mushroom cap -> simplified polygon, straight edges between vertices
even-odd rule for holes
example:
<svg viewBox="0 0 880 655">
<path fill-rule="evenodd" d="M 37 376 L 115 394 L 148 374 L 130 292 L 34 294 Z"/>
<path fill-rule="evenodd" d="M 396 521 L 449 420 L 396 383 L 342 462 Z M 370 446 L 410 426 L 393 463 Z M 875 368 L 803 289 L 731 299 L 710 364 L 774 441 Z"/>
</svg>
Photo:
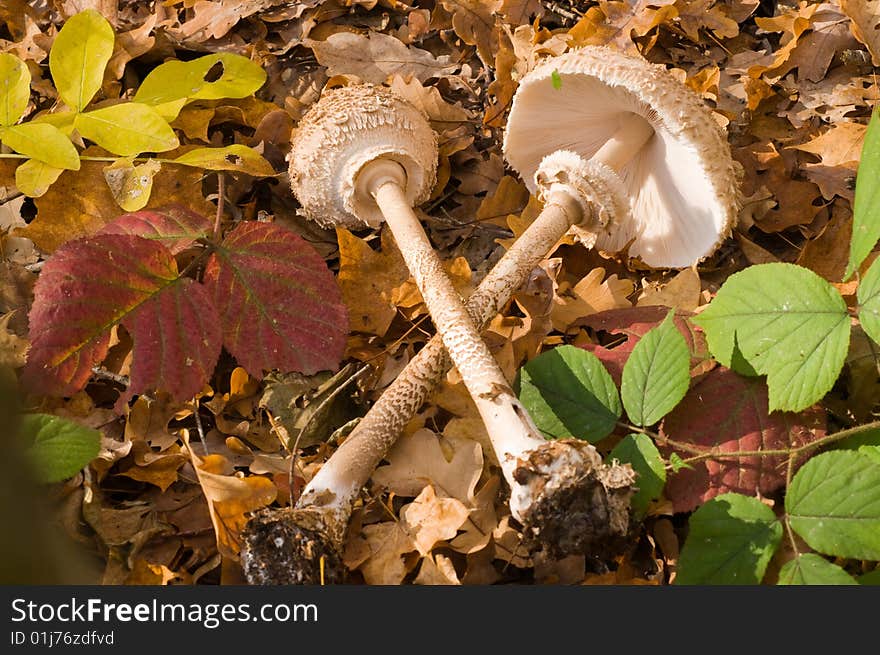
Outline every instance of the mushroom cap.
<svg viewBox="0 0 880 655">
<path fill-rule="evenodd" d="M 366 164 L 377 159 L 389 159 L 399 163 L 406 172 L 405 196 L 413 207 L 426 201 L 435 182 L 438 152 L 436 136 L 423 112 L 385 88 L 367 84 L 361 84 L 327 90 L 302 118 L 292 137 L 292 147 L 288 158 L 291 189 L 299 201 L 304 215 L 325 227 L 344 226 L 357 228 L 365 225 L 376 227 L 384 220 L 380 210 L 372 197 L 357 188 L 357 176 Z"/>
<path fill-rule="evenodd" d="M 655 132 L 633 158 L 618 171 L 631 203 L 632 220 L 619 225 L 614 232 L 600 236 L 596 247 L 608 251 L 619 251 L 634 239 L 628 253 L 652 267 L 687 267 L 710 255 L 729 235 L 736 220 L 740 201 L 738 173 L 724 132 L 700 98 L 662 67 L 602 46 L 587 46 L 544 61 L 522 78 L 512 104 L 505 133 L 504 152 L 508 163 L 517 170 L 532 193 L 536 188 L 533 176 L 544 156 L 556 150 L 571 150 L 589 160 L 617 130 L 622 120 L 635 113 L 649 123 Z"/>
</svg>

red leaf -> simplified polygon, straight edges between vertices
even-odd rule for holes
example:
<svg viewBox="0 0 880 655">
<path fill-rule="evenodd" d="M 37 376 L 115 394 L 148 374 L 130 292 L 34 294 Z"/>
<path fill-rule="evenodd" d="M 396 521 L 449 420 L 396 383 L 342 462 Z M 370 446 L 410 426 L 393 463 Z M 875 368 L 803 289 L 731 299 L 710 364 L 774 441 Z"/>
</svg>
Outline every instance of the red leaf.
<svg viewBox="0 0 880 655">
<path fill-rule="evenodd" d="M 221 350 L 222 336 L 218 314 L 210 296 L 203 286 L 189 278 L 180 278 L 176 282 L 166 286 L 121 321 L 133 338 L 134 345 L 129 389 L 119 401 L 126 404 L 133 395 L 152 389 L 161 389 L 168 392 L 174 400 L 185 400 L 196 395 L 211 375 Z"/>
<path fill-rule="evenodd" d="M 206 237 L 213 228 L 212 220 L 177 203 L 152 210 L 145 210 L 122 215 L 105 225 L 97 234 L 126 234 L 138 236 L 158 242 L 170 250 L 172 254 L 177 254 L 188 248 L 199 238 Z"/>
<path fill-rule="evenodd" d="M 787 449 L 809 443 L 825 435 L 824 412 L 814 408 L 800 413 L 776 412 L 769 414 L 766 383 L 760 378 L 746 378 L 720 366 L 701 378 L 689 391 L 683 400 L 664 420 L 661 426 L 661 434 L 676 441 L 687 443 L 708 451 L 715 447 L 721 452 Z M 706 460 L 693 464 L 694 470 L 685 468 L 669 476 L 665 492 L 676 513 L 690 511 L 719 494 L 733 492 L 750 495 L 771 493 L 784 485 L 787 462 L 786 456 L 771 456 Z M 675 448 L 661 447 L 666 456 Z M 688 453 L 678 452 L 683 459 L 693 455 Z"/>
<path fill-rule="evenodd" d="M 238 224 L 208 261 L 203 280 L 220 313 L 224 346 L 251 375 L 261 378 L 263 371 L 275 368 L 308 374 L 337 368 L 344 352 L 348 330 L 347 312 L 334 277 L 319 254 L 301 237 L 277 225 L 255 222 Z"/>
<path fill-rule="evenodd" d="M 661 322 L 669 312 L 669 308 L 657 306 L 633 307 L 632 308 L 614 309 L 596 313 L 578 320 L 578 324 L 587 326 L 599 331 L 604 331 L 614 334 L 626 335 L 627 339 L 622 343 L 611 348 L 589 343 L 583 347 L 597 356 L 602 362 L 618 386 L 621 384 L 622 370 L 630 354 L 642 336 Z M 691 377 L 708 371 L 712 366 L 704 334 L 686 319 L 685 314 L 677 313 L 674 319 L 674 323 L 686 341 L 691 355 Z"/>
<path fill-rule="evenodd" d="M 71 395 L 84 387 L 91 375 L 91 368 L 106 356 L 110 329 L 121 322 L 131 331 L 134 342 L 131 384 L 126 398 L 152 387 L 160 387 L 173 392 L 179 400 L 191 397 L 205 382 L 219 354 L 220 337 L 215 310 L 203 289 L 189 279 L 180 279 L 175 261 L 170 252 L 160 244 L 133 235 L 105 234 L 69 242 L 58 249 L 45 265 L 35 286 L 35 300 L 29 316 L 31 347 L 24 373 L 24 382 L 36 392 L 55 395 Z"/>
</svg>

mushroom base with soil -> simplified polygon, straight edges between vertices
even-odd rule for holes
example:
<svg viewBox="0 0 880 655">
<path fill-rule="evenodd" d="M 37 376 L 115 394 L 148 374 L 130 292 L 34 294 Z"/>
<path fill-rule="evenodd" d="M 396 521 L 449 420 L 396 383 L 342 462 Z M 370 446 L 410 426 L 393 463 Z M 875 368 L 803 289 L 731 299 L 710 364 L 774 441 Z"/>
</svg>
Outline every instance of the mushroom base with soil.
<svg viewBox="0 0 880 655">
<path fill-rule="evenodd" d="M 555 558 L 587 553 L 600 559 L 618 554 L 625 543 L 631 527 L 630 501 L 635 489 L 636 474 L 629 464 L 604 464 L 596 449 L 586 442 L 575 440 L 550 441 L 517 459 L 514 475 L 517 485 L 513 490 L 511 506 L 519 502 L 527 503 L 520 511 L 524 545 L 530 552 L 541 551 L 543 555 Z"/>
<path fill-rule="evenodd" d="M 313 507 L 302 509 L 264 510 L 258 513 L 249 521 L 243 534 L 242 563 L 248 582 L 254 585 L 273 585 L 292 584 L 301 585 L 334 584 L 344 582 L 347 570 L 342 561 L 341 550 L 343 535 L 332 526 L 346 525 L 334 515 L 333 509 Z"/>
</svg>

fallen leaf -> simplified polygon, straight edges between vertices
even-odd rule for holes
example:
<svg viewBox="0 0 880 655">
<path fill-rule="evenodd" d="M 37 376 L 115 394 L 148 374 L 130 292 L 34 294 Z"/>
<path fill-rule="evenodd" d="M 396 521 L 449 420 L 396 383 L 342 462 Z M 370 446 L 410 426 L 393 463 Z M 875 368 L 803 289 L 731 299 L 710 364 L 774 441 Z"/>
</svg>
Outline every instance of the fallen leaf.
<svg viewBox="0 0 880 655">
<path fill-rule="evenodd" d="M 859 161 L 863 142 L 867 127 L 861 124 L 849 122 L 835 124 L 821 135 L 805 143 L 789 147 L 817 155 L 825 166 L 833 167 Z"/>
<path fill-rule="evenodd" d="M 390 463 L 376 469 L 372 477 L 372 481 L 401 496 L 417 497 L 428 484 L 446 497 L 457 499 L 467 505 L 472 505 L 474 500 L 474 490 L 483 468 L 482 452 L 478 443 L 467 440 L 447 439 L 442 442 L 435 433 L 427 429 L 420 429 L 412 435 L 400 438 L 385 458 Z M 452 451 L 448 458 L 444 453 L 444 445 Z"/>
<path fill-rule="evenodd" d="M 25 365 L 26 359 L 26 355 L 29 345 L 29 341 L 18 336 L 9 330 L 9 323 L 14 314 L 14 310 L 0 316 L 0 367 L 19 368 Z"/>
<path fill-rule="evenodd" d="M 455 32 L 465 43 L 476 46 L 479 56 L 484 63 L 488 65 L 493 62 L 495 53 L 498 49 L 497 36 L 495 29 L 495 15 L 501 8 L 503 0 L 440 0 L 443 7 L 452 14 L 452 25 Z"/>
<path fill-rule="evenodd" d="M 633 283 L 627 279 L 620 279 L 615 273 L 605 280 L 605 269 L 595 268 L 573 286 L 563 283 L 558 285 L 551 316 L 554 329 L 563 333 L 577 321 L 591 314 L 612 309 L 631 307 L 631 302 L 626 298 L 634 291 Z"/>
<path fill-rule="evenodd" d="M 447 557 L 438 553 L 423 558 L 417 577 L 414 579 L 413 584 L 424 585 L 461 585 L 460 581 L 451 560 Z"/>
<path fill-rule="evenodd" d="M 404 555 L 415 550 L 415 545 L 396 520 L 363 526 L 360 535 L 350 539 L 342 560 L 348 568 L 357 568 L 363 575 L 367 585 L 399 585 L 410 571 L 404 560 Z"/>
<path fill-rule="evenodd" d="M 369 32 L 366 36 L 349 32 L 339 32 L 322 41 L 307 40 L 306 44 L 312 51 L 319 64 L 326 67 L 328 76 L 340 74 L 356 75 L 364 81 L 376 84 L 384 84 L 390 76 L 397 75 L 404 77 L 413 76 L 421 82 L 433 77 L 440 77 L 453 71 L 457 65 L 451 64 L 447 55 L 436 57 L 426 50 L 408 46 L 392 36 L 376 32 Z"/>
<path fill-rule="evenodd" d="M 880 0 L 840 0 L 840 6 L 842 10 L 850 19 L 850 28 L 855 38 L 865 45 L 869 52 L 874 66 L 880 66 L 880 35 L 877 30 L 877 17 L 880 13 Z"/>
<path fill-rule="evenodd" d="M 438 497 L 432 486 L 427 485 L 416 499 L 401 510 L 402 528 L 411 538 L 416 548 L 422 556 L 428 555 L 438 542 L 449 540 L 456 536 L 458 530 L 467 519 L 469 512 L 466 506 L 460 501 L 454 498 Z"/>
<path fill-rule="evenodd" d="M 693 311 L 700 305 L 701 284 L 698 272 L 693 268 L 688 268 L 681 271 L 664 285 L 647 289 L 639 298 L 635 306 L 639 307 L 653 305 L 658 305 L 686 311 Z"/>
<path fill-rule="evenodd" d="M 275 485 L 269 478 L 258 476 L 243 478 L 235 476 L 228 460 L 220 455 L 208 455 L 202 459 L 196 455 L 187 440 L 188 449 L 200 484 L 208 505 L 219 551 L 226 557 L 237 559 L 240 548 L 239 534 L 247 522 L 249 513 L 267 506 L 275 500 L 277 493 Z"/>
<path fill-rule="evenodd" d="M 409 279 L 410 274 L 389 230 L 382 230 L 382 242 L 380 250 L 374 251 L 367 242 L 356 237 L 345 228 L 338 227 L 336 231 L 339 247 L 340 260 L 338 282 L 344 303 L 348 309 L 351 331 L 384 336 L 398 311 L 392 299 L 393 291 Z"/>
</svg>

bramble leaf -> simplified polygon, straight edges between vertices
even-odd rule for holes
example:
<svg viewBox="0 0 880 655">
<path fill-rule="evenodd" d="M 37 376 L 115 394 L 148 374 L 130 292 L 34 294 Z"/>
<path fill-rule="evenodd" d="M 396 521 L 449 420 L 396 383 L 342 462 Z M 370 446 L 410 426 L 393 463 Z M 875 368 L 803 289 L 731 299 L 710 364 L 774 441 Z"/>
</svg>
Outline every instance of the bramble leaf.
<svg viewBox="0 0 880 655">
<path fill-rule="evenodd" d="M 514 389 L 542 433 L 549 438 L 578 438 L 593 442 L 600 440 L 612 432 L 622 412 L 619 396 L 613 380 L 595 355 L 571 345 L 564 345 L 545 352 L 525 364 L 520 370 L 514 383 Z"/>
<path fill-rule="evenodd" d="M 126 397 L 157 387 L 167 390 L 179 401 L 189 398 L 201 389 L 214 365 L 220 349 L 220 332 L 217 317 L 206 295 L 195 283 L 179 276 L 172 254 L 160 244 L 136 236 L 117 234 L 103 234 L 67 242 L 47 261 L 34 288 L 35 298 L 29 317 L 31 345 L 23 377 L 26 385 L 37 392 L 52 395 L 71 395 L 84 387 L 91 375 L 91 368 L 107 356 L 110 328 L 121 323 L 132 334 L 134 341 L 131 383 Z"/>
<path fill-rule="evenodd" d="M 880 343 L 880 257 L 871 264 L 865 275 L 860 281 L 857 292 L 857 297 L 859 304 L 859 320 L 864 331 L 875 343 Z"/>
<path fill-rule="evenodd" d="M 693 463 L 689 468 L 670 475 L 666 487 L 666 496 L 673 504 L 674 512 L 688 512 L 719 494 L 734 492 L 750 495 L 771 493 L 784 486 L 786 457 L 781 455 L 723 458 L 723 452 L 741 451 L 784 450 L 811 442 L 825 435 L 825 411 L 812 409 L 798 414 L 783 412 L 768 413 L 767 389 L 763 380 L 741 376 L 726 368 L 716 368 L 698 380 L 678 406 L 666 416 L 661 426 L 661 434 L 670 439 L 695 446 L 708 452 L 715 450 L 720 456 Z M 669 447 L 660 447 L 664 455 L 672 451 Z"/>
<path fill-rule="evenodd" d="M 45 163 L 55 168 L 74 170 L 79 170 L 80 166 L 79 154 L 73 144 L 62 132 L 52 125 L 37 123 L 27 123 L 0 128 L 0 140 L 14 151 Z"/>
<path fill-rule="evenodd" d="M 53 81 L 59 94 L 66 104 L 77 111 L 82 111 L 89 103 L 100 88 L 103 78 L 104 70 L 113 53 L 115 36 L 112 26 L 97 10 L 89 9 L 76 14 L 66 21 L 54 40 L 49 56 L 49 65 Z"/>
<path fill-rule="evenodd" d="M 240 172 L 259 177 L 271 176 L 275 175 L 275 171 L 269 162 L 253 149 L 243 145 L 237 144 L 219 148 L 199 148 L 191 150 L 173 160 L 180 164 L 211 170 Z"/>
<path fill-rule="evenodd" d="M 778 585 L 855 585 L 859 583 L 840 567 L 813 553 L 805 553 L 786 563 L 781 569 L 779 573 Z"/>
<path fill-rule="evenodd" d="M 108 151 L 121 156 L 131 156 L 146 152 L 162 152 L 174 149 L 179 145 L 178 139 L 169 125 L 153 108 L 143 104 L 131 102 L 114 105 L 77 115 L 75 125 L 80 134 Z"/>
<path fill-rule="evenodd" d="M 880 118 L 877 111 L 872 116 L 865 134 L 857 173 L 853 212 L 853 224 L 849 260 L 844 276 L 845 281 L 858 269 L 873 249 L 880 237 L 880 186 L 876 183 L 880 175 Z"/>
<path fill-rule="evenodd" d="M 729 277 L 707 309 L 692 320 L 706 331 L 710 350 L 717 360 L 726 366 L 736 368 L 734 361 L 738 355 L 759 374 L 767 375 L 770 410 L 800 411 L 821 399 L 831 388 L 841 372 L 850 339 L 850 322 L 846 304 L 838 291 L 826 281 L 808 269 L 784 262 L 752 266 Z"/>
<path fill-rule="evenodd" d="M 252 376 L 261 377 L 264 371 L 274 368 L 308 374 L 337 368 L 342 356 L 348 331 L 348 317 L 335 278 L 317 252 L 301 237 L 280 226 L 258 222 L 243 222 L 230 232 L 210 258 L 205 270 L 204 281 L 220 314 L 225 347 Z"/>
<path fill-rule="evenodd" d="M 31 76 L 26 64 L 19 58 L 9 53 L 0 53 L 0 127 L 10 126 L 16 123 L 26 110 L 30 97 L 30 86 Z"/>
<path fill-rule="evenodd" d="M 35 159 L 31 159 L 24 162 L 15 169 L 15 185 L 25 196 L 36 198 L 42 196 L 64 171 L 64 169 L 55 167 Z"/>
<path fill-rule="evenodd" d="M 125 214 L 108 223 L 99 230 L 97 234 L 127 234 L 158 242 L 175 255 L 190 247 L 200 238 L 206 237 L 212 229 L 212 220 L 181 205 L 168 205 L 149 210 L 144 210 Z"/>
<path fill-rule="evenodd" d="M 648 332 L 635 346 L 623 369 L 621 389 L 621 397 L 628 416 L 633 423 L 639 426 L 649 426 L 656 423 L 679 403 L 687 391 L 690 380 L 688 346 L 673 322 L 674 311 L 670 311 L 662 323 Z"/>
<path fill-rule="evenodd" d="M 793 479 L 786 493 L 785 504 L 791 527 L 815 550 L 821 553 L 838 557 L 880 561 L 880 462 L 865 454 L 851 451 L 833 451 L 818 455 L 807 461 Z"/>
<path fill-rule="evenodd" d="M 638 475 L 636 483 L 638 489 L 630 501 L 633 510 L 637 517 L 644 516 L 651 502 L 661 497 L 666 480 L 666 473 L 664 463 L 659 451 L 651 439 L 647 435 L 635 433 L 629 435 L 619 442 L 607 457 L 608 462 L 615 459 L 622 463 L 629 463 Z"/>
<path fill-rule="evenodd" d="M 677 576 L 674 583 L 680 585 L 711 584 L 727 584 L 732 585 L 759 584 L 774 553 L 782 538 L 783 528 L 770 508 L 756 499 L 738 494 L 725 494 L 712 499 L 691 515 L 689 522 L 689 532 L 679 559 Z"/>
<path fill-rule="evenodd" d="M 25 453 L 33 465 L 38 481 L 45 483 L 59 482 L 73 476 L 98 455 L 100 449 L 101 433 L 64 418 L 47 414 L 25 414 L 21 419 L 21 434 L 28 445 Z"/>
</svg>

